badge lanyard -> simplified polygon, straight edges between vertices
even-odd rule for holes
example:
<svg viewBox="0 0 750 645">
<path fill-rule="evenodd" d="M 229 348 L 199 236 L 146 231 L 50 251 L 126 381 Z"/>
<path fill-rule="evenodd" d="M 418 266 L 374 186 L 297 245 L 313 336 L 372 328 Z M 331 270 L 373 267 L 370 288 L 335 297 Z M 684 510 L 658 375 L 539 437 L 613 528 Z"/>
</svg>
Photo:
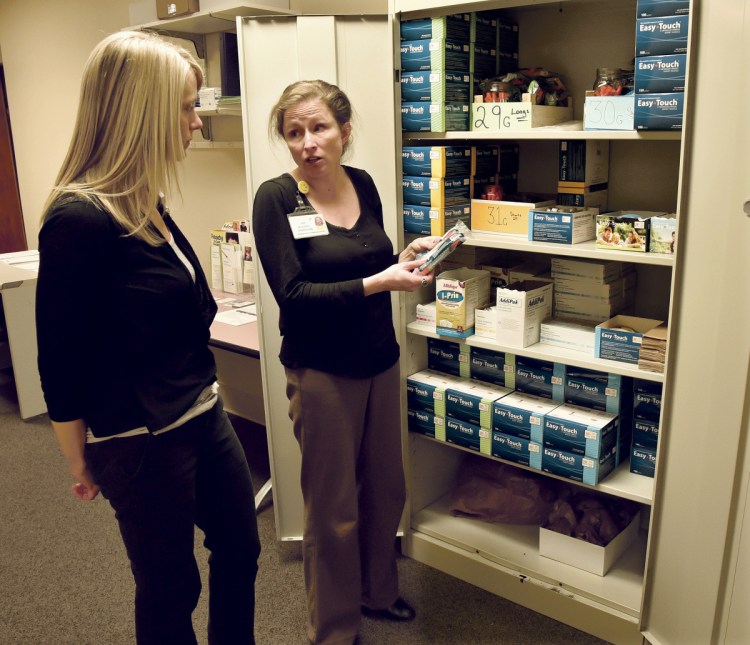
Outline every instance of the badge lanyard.
<svg viewBox="0 0 750 645">
<path fill-rule="evenodd" d="M 329 231 L 326 222 L 322 215 L 315 210 L 312 206 L 305 204 L 298 189 L 296 194 L 297 206 L 292 213 L 286 213 L 294 239 L 302 239 L 319 236 L 328 235 Z M 300 182 L 297 187 L 300 188 L 303 182 Z"/>
</svg>

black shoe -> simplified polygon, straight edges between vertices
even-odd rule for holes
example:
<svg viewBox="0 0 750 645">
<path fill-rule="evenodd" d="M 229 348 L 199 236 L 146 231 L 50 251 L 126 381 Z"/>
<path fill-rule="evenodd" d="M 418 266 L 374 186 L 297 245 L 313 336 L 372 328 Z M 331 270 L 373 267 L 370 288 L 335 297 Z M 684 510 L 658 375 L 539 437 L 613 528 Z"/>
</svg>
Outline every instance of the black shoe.
<svg viewBox="0 0 750 645">
<path fill-rule="evenodd" d="M 377 610 L 371 609 L 362 605 L 362 613 L 368 617 L 394 621 L 400 621 L 404 622 L 414 620 L 416 613 L 414 608 L 409 605 L 403 598 L 399 597 L 392 605 L 384 609 Z"/>
</svg>

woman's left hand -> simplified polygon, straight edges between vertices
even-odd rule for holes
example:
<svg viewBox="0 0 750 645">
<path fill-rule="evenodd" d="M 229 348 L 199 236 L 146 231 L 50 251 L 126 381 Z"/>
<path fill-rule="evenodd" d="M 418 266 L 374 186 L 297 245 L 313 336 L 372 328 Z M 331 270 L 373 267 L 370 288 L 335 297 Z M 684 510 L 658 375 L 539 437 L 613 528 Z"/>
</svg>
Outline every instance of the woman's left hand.
<svg viewBox="0 0 750 645">
<path fill-rule="evenodd" d="M 441 240 L 441 236 L 428 236 L 415 239 L 403 250 L 399 256 L 399 262 L 407 262 L 416 259 L 418 254 L 432 249 Z"/>
</svg>

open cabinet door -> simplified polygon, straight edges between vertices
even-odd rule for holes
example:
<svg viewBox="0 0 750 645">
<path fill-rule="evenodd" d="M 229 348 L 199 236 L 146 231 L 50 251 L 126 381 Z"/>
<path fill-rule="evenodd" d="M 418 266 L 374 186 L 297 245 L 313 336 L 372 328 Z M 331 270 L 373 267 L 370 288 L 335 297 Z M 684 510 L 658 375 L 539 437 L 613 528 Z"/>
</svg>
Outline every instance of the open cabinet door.
<svg viewBox="0 0 750 645">
<path fill-rule="evenodd" d="M 287 85 L 297 80 L 318 78 L 337 84 L 347 93 L 355 109 L 353 154 L 345 163 L 367 170 L 375 181 L 383 203 L 387 232 L 395 244 L 397 240 L 395 209 L 397 204 L 394 92 L 394 73 L 391 18 L 384 16 L 311 16 L 238 19 L 238 35 L 248 196 L 251 208 L 255 188 L 265 180 L 291 170 L 293 163 L 284 143 L 269 138 L 268 122 L 271 109 Z M 256 294 L 259 308 L 259 330 L 264 399 L 277 536 L 281 540 L 301 539 L 303 524 L 299 448 L 293 435 L 285 392 L 286 378 L 278 357 L 281 341 L 278 329 L 278 308 L 259 266 Z"/>
<path fill-rule="evenodd" d="M 745 593 L 743 604 L 731 599 L 732 585 L 727 581 L 748 555 L 736 553 L 737 519 L 741 521 L 747 487 L 747 466 L 743 464 L 747 439 L 748 362 L 750 357 L 750 290 L 747 283 L 750 267 L 746 241 L 750 235 L 750 221 L 742 206 L 750 203 L 750 138 L 746 105 L 741 101 L 722 101 L 720 106 L 705 88 L 718 67 L 730 60 L 738 79 L 750 74 L 749 38 L 750 0 L 727 0 L 723 3 L 693 1 L 691 19 L 694 27 L 689 85 L 693 88 L 686 144 L 678 248 L 681 258 L 672 317 L 681 321 L 676 341 L 670 348 L 669 369 L 674 376 L 668 380 L 665 433 L 669 459 L 659 461 L 656 488 L 660 508 L 653 521 L 647 568 L 642 626 L 644 635 L 651 643 L 672 644 L 748 642 L 725 639 L 726 605 L 730 603 L 747 615 L 747 575 L 735 591 Z M 749 549 L 746 535 L 743 548 Z"/>
</svg>

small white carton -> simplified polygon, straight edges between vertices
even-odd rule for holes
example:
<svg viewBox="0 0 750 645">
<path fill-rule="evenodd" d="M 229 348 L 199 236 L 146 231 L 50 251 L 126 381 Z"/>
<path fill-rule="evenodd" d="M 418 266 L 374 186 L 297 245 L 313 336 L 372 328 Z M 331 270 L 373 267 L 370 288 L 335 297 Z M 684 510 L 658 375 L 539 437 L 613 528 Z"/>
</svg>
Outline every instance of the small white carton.
<svg viewBox="0 0 750 645">
<path fill-rule="evenodd" d="M 541 343 L 563 348 L 584 352 L 590 356 L 594 356 L 595 344 L 595 324 L 580 320 L 551 318 L 542 322 L 540 337 Z"/>
<path fill-rule="evenodd" d="M 517 347 L 526 347 L 539 341 L 542 321 L 549 316 L 553 295 L 553 282 L 543 280 L 526 280 L 508 286 L 504 288 L 498 288 L 496 293 L 497 325 L 497 341 L 502 344 Z"/>
<path fill-rule="evenodd" d="M 429 302 L 431 303 L 417 304 L 416 309 L 416 317 L 415 322 L 420 325 L 430 328 L 431 331 L 435 332 L 436 328 L 436 302 Z"/>
<path fill-rule="evenodd" d="M 488 271 L 465 268 L 442 272 L 437 278 L 436 330 L 439 335 L 464 338 L 474 334 L 475 318 L 475 310 L 487 307 L 489 303 L 489 288 L 490 276 Z"/>
<path fill-rule="evenodd" d="M 497 331 L 497 310 L 495 305 L 484 309 L 475 309 L 475 335 L 481 337 L 495 339 Z"/>
</svg>

